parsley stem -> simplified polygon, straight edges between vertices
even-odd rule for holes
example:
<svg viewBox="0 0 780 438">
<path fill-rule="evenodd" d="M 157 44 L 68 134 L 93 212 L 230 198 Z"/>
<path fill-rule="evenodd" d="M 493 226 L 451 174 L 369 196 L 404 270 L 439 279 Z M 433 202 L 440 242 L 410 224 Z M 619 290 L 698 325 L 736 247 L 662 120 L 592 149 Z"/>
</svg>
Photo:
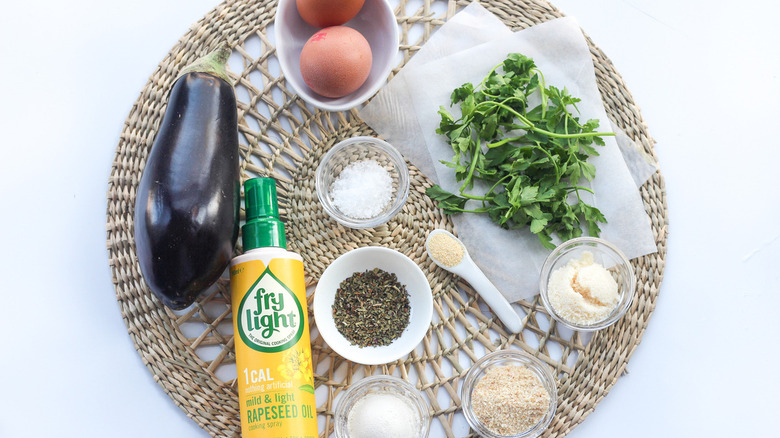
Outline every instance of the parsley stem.
<svg viewBox="0 0 780 438">
<path fill-rule="evenodd" d="M 494 191 L 497 186 L 507 178 L 514 176 L 511 174 L 506 174 L 492 185 L 490 189 L 482 196 L 472 195 L 463 191 L 460 191 L 460 196 L 468 199 L 486 201 L 492 201 L 494 197 L 490 196 Z"/>
<path fill-rule="evenodd" d="M 506 138 L 494 143 L 488 143 L 487 146 L 489 148 L 493 148 L 501 146 L 509 142 L 511 142 L 519 140 L 523 138 L 522 136 L 517 136 L 519 137 Z"/>
<path fill-rule="evenodd" d="M 540 79 L 539 89 L 540 93 L 541 101 L 542 114 L 542 119 L 546 118 L 547 103 L 546 84 L 544 77 L 542 73 L 539 69 L 535 68 L 530 71 L 535 71 L 538 75 Z"/>
<path fill-rule="evenodd" d="M 547 156 L 554 167 L 556 172 L 556 183 L 560 182 L 560 180 L 562 176 L 562 174 L 558 165 L 556 161 L 550 153 L 549 151 L 548 151 L 544 148 L 538 145 L 533 145 L 532 147 L 542 152 Z"/>
<path fill-rule="evenodd" d="M 596 193 L 593 190 L 587 187 L 579 186 L 574 186 L 567 188 L 568 193 L 569 192 L 573 192 L 571 191 L 577 192 L 580 190 L 584 190 L 592 194 Z M 579 199 L 579 194 L 578 197 Z"/>
<path fill-rule="evenodd" d="M 514 176 L 510 173 L 508 173 L 501 178 L 490 188 L 486 194 L 487 195 L 494 192 L 495 188 L 502 182 L 507 178 Z"/>
<path fill-rule="evenodd" d="M 502 62 L 493 67 L 490 71 L 483 79 L 474 89 L 475 90 L 479 90 L 487 81 L 499 67 L 501 67 L 504 63 Z"/>
<path fill-rule="evenodd" d="M 450 205 L 448 205 L 444 208 L 451 211 L 455 211 L 463 213 L 481 213 L 489 211 L 489 209 L 487 208 L 480 208 L 472 210 L 469 210 L 454 206 Z"/>
<path fill-rule="evenodd" d="M 471 184 L 476 166 L 478 160 L 476 158 L 480 151 L 480 146 L 479 141 L 474 141 L 474 149 L 472 152 L 472 162 L 471 162 L 468 175 L 460 189 L 460 193 L 464 193 L 467 186 Z"/>
<path fill-rule="evenodd" d="M 548 131 L 536 126 L 524 116 L 502 102 L 489 101 L 485 101 L 476 105 L 475 108 L 485 105 L 492 105 L 506 110 L 514 115 L 525 125 L 524 128 L 530 130 L 555 138 L 578 138 L 598 136 L 614 136 L 614 133 L 606 132 L 586 132 L 571 134 L 561 134 Z"/>
<path fill-rule="evenodd" d="M 492 200 L 492 197 L 484 196 L 471 195 L 471 194 L 464 192 L 460 192 L 461 197 L 473 200 L 488 201 Z"/>
</svg>

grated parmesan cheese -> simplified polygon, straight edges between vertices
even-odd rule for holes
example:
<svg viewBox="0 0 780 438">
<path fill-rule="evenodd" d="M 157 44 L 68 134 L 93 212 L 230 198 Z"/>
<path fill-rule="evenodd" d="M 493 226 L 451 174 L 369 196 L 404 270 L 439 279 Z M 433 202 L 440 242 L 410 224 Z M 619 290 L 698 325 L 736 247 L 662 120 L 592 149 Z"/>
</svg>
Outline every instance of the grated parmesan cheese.
<svg viewBox="0 0 780 438">
<path fill-rule="evenodd" d="M 567 321 L 582 325 L 591 325 L 607 318 L 616 307 L 619 301 L 618 285 L 608 270 L 601 265 L 594 262 L 592 253 L 585 251 L 579 259 L 574 259 L 552 273 L 548 285 L 548 297 L 550 304 L 558 315 Z"/>
</svg>

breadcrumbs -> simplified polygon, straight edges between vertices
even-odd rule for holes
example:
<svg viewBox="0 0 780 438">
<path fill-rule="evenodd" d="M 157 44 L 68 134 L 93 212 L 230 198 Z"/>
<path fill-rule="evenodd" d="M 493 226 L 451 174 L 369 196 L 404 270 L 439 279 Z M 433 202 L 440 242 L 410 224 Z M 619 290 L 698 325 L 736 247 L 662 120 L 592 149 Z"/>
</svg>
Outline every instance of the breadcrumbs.
<svg viewBox="0 0 780 438">
<path fill-rule="evenodd" d="M 489 369 L 484 376 L 476 385 L 472 393 L 472 405 L 474 414 L 483 425 L 492 432 L 501 435 L 515 435 L 526 431 L 532 428 L 542 419 L 549 408 L 550 402 L 550 397 L 547 391 L 534 373 L 524 366 L 514 366 L 510 365 Z"/>
<path fill-rule="evenodd" d="M 459 264 L 463 258 L 464 254 L 464 250 L 461 244 L 446 233 L 438 232 L 431 237 L 428 243 L 428 248 L 433 258 L 446 267 L 453 267 Z"/>
</svg>

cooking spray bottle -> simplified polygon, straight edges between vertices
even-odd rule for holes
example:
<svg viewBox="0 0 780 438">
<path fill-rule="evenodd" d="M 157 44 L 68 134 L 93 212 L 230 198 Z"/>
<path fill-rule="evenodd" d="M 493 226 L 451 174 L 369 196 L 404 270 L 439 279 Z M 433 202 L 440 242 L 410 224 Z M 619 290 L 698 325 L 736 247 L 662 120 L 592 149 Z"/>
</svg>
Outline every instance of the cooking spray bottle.
<svg viewBox="0 0 780 438">
<path fill-rule="evenodd" d="M 268 178 L 252 178 L 244 183 L 246 222 L 242 228 L 243 254 L 232 259 L 230 270 L 230 279 L 237 371 L 237 383 L 241 416 L 242 437 L 285 438 L 316 438 L 318 435 L 306 293 L 302 256 L 287 250 L 284 225 L 279 219 L 275 179 Z"/>
</svg>

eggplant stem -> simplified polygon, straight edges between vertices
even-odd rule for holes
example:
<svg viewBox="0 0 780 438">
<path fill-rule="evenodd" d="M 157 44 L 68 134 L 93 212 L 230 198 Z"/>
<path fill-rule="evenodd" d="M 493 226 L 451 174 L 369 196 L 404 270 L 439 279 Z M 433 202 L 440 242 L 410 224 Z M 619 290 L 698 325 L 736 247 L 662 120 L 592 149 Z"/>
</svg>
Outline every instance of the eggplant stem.
<svg viewBox="0 0 780 438">
<path fill-rule="evenodd" d="M 217 49 L 198 59 L 184 68 L 177 78 L 177 79 L 189 73 L 196 72 L 208 73 L 217 77 L 232 85 L 232 82 L 229 78 L 226 67 L 227 61 L 231 53 L 231 49 L 226 45 L 221 45 Z"/>
</svg>

